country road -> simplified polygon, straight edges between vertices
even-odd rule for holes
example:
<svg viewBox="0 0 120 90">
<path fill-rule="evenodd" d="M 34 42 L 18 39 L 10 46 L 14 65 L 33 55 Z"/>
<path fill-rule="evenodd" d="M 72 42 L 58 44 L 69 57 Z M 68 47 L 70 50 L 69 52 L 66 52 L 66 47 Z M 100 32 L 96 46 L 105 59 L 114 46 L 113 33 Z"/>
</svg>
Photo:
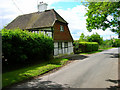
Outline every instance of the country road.
<svg viewBox="0 0 120 90">
<path fill-rule="evenodd" d="M 118 48 L 114 48 L 112 49 L 106 50 L 102 52 L 90 55 L 87 56 L 89 57 L 82 59 L 80 59 L 76 60 L 69 64 L 63 67 L 59 70 L 53 73 L 46 75 L 42 77 L 38 77 L 37 79 L 31 80 L 28 81 L 21 84 L 15 85 L 11 87 L 14 88 L 110 88 L 115 87 L 118 83 L 117 84 L 118 76 Z"/>
</svg>

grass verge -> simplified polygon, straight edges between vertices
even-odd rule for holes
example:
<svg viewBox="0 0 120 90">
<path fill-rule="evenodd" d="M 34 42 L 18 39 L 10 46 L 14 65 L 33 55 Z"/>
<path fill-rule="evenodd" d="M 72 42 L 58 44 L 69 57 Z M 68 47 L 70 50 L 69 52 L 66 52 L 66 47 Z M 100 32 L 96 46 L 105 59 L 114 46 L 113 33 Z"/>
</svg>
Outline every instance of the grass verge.
<svg viewBox="0 0 120 90">
<path fill-rule="evenodd" d="M 22 81 L 31 77 L 37 76 L 45 73 L 46 72 L 47 72 L 58 67 L 60 67 L 64 65 L 68 60 L 69 59 L 53 59 L 55 60 L 48 61 L 41 64 L 34 65 L 29 67 L 27 67 L 20 69 L 8 72 L 2 74 L 2 86 L 3 88 L 12 84 Z"/>
<path fill-rule="evenodd" d="M 99 46 L 99 49 L 105 50 L 114 48 L 116 47 L 111 47 Z"/>
<path fill-rule="evenodd" d="M 80 53 L 80 55 L 84 55 L 96 53 L 101 52 L 105 50 L 111 49 L 115 47 L 106 47 L 104 48 L 99 48 L 99 50 L 97 51 L 88 52 L 84 53 Z"/>
<path fill-rule="evenodd" d="M 84 53 L 80 53 L 80 55 L 84 55 L 96 53 L 101 52 L 104 50 L 99 50 L 97 51 L 88 52 Z"/>
</svg>

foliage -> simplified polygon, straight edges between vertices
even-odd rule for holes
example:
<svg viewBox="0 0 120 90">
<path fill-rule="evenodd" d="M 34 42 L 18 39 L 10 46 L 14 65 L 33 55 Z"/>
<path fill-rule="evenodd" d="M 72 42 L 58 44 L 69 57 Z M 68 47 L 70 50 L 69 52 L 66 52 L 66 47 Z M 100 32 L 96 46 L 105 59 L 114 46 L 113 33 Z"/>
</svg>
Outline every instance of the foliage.
<svg viewBox="0 0 120 90">
<path fill-rule="evenodd" d="M 85 37 L 84 33 L 81 33 L 81 35 L 79 39 L 80 42 L 86 41 L 86 37 Z"/>
<path fill-rule="evenodd" d="M 89 2 L 86 4 L 86 5 L 88 8 L 86 15 L 87 17 L 86 22 L 88 31 L 92 31 L 92 29 L 98 29 L 107 30 L 105 29 L 110 28 L 111 31 L 117 33 L 119 36 L 120 38 L 120 25 L 119 27 L 120 23 L 120 20 L 118 18 L 120 15 L 119 9 L 118 9 L 120 5 L 120 1 L 118 2 L 90 2 L 88 1 L 90 0 L 85 0 Z M 108 18 L 108 17 L 113 17 L 110 21 Z"/>
<path fill-rule="evenodd" d="M 4 60 L 3 62 L 3 66 L 6 65 L 6 66 L 9 65 L 15 65 L 20 64 L 22 65 L 38 61 L 43 60 L 48 60 L 51 55 L 53 51 L 53 42 L 52 38 L 49 37 L 40 33 L 39 34 L 35 33 L 27 32 L 29 31 L 25 30 L 24 31 L 19 29 L 11 30 L 3 29 L 2 32 L 2 48 L 3 56 L 8 60 Z"/>
<path fill-rule="evenodd" d="M 111 46 L 116 47 L 120 47 L 120 39 L 113 39 L 113 45 Z"/>
<path fill-rule="evenodd" d="M 99 46 L 100 45 L 96 42 L 79 42 L 79 47 L 82 52 L 86 52 L 97 51 Z"/>
<path fill-rule="evenodd" d="M 112 47 L 113 43 L 113 39 L 109 39 L 111 40 L 107 40 L 103 41 L 102 46 L 111 47 Z"/>
<path fill-rule="evenodd" d="M 69 59 L 63 59 L 65 58 L 61 59 L 55 59 L 48 61 L 47 61 L 43 63 L 34 65 L 27 67 L 12 71 L 8 72 L 2 74 L 2 87 L 5 87 L 12 84 L 22 81 L 31 77 L 37 76 L 45 73 L 55 68 L 60 67 L 65 64 L 68 60 Z"/>
<path fill-rule="evenodd" d="M 115 48 L 113 47 L 112 47 L 104 45 L 99 45 L 99 50 L 105 50 Z"/>
<path fill-rule="evenodd" d="M 101 37 L 100 36 L 97 32 L 96 34 L 92 34 L 91 36 L 87 37 L 87 41 L 90 42 L 98 42 L 98 43 L 100 46 L 103 42 L 103 38 Z"/>
<path fill-rule="evenodd" d="M 97 34 L 99 33 L 93 34 L 90 36 L 86 36 L 82 33 L 79 39 L 79 42 L 98 42 L 99 46 L 100 45 L 103 43 L 103 38 L 99 36 L 101 35 Z"/>
<path fill-rule="evenodd" d="M 87 52 L 97 51 L 98 49 L 99 44 L 96 42 L 77 42 L 79 41 L 73 43 L 74 47 L 74 53 Z"/>
<path fill-rule="evenodd" d="M 99 49 L 104 49 L 114 47 L 120 47 L 120 39 L 116 39 L 112 38 L 109 40 L 107 40 L 103 41 L 103 42 L 99 47 Z"/>
<path fill-rule="evenodd" d="M 80 52 L 79 47 L 79 40 L 75 40 L 73 43 L 73 45 L 74 49 L 73 47 L 74 53 L 79 53 Z"/>
<path fill-rule="evenodd" d="M 97 50 L 99 51 L 94 51 L 90 52 L 80 53 L 80 55 L 84 55 L 97 53 L 104 51 L 102 50 Z"/>
</svg>

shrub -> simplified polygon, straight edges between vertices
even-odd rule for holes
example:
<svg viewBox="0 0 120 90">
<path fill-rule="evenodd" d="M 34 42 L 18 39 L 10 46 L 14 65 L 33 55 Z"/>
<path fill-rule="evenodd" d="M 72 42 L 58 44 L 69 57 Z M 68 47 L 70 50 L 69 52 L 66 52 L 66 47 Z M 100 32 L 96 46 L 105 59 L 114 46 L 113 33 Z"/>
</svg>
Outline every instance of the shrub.
<svg viewBox="0 0 120 90">
<path fill-rule="evenodd" d="M 73 44 L 74 49 L 73 47 L 73 49 L 75 54 L 80 52 L 79 47 L 79 41 L 74 41 Z"/>
<path fill-rule="evenodd" d="M 86 52 L 97 51 L 99 46 L 100 45 L 96 42 L 84 42 L 74 41 L 73 45 L 74 47 L 74 53 Z"/>
<path fill-rule="evenodd" d="M 53 48 L 53 42 L 52 38 L 48 37 L 48 36 L 41 34 L 43 33 L 36 34 L 38 33 L 27 32 L 29 31 L 25 30 L 24 31 L 19 29 L 11 30 L 3 29 L 2 32 L 2 52 L 4 56 L 7 60 L 6 62 L 4 59 L 3 64 L 4 65 L 10 64 L 8 65 L 23 64 L 21 65 L 34 62 L 42 60 L 49 60 L 49 58 L 52 54 L 54 46 Z"/>
<path fill-rule="evenodd" d="M 86 52 L 97 51 L 99 46 L 100 45 L 96 42 L 79 42 L 79 47 L 82 52 Z"/>
<path fill-rule="evenodd" d="M 114 38 L 112 47 L 120 47 L 120 39 L 115 39 Z"/>
</svg>

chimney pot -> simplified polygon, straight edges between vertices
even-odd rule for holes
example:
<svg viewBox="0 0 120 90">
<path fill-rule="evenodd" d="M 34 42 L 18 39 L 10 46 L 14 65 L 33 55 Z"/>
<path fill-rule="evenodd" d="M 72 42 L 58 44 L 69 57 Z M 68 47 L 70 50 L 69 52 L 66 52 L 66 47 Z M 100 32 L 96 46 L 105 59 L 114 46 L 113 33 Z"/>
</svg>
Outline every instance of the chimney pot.
<svg viewBox="0 0 120 90">
<path fill-rule="evenodd" d="M 41 2 L 38 4 L 38 12 L 41 12 L 47 10 L 47 5 L 49 4 Z"/>
</svg>

